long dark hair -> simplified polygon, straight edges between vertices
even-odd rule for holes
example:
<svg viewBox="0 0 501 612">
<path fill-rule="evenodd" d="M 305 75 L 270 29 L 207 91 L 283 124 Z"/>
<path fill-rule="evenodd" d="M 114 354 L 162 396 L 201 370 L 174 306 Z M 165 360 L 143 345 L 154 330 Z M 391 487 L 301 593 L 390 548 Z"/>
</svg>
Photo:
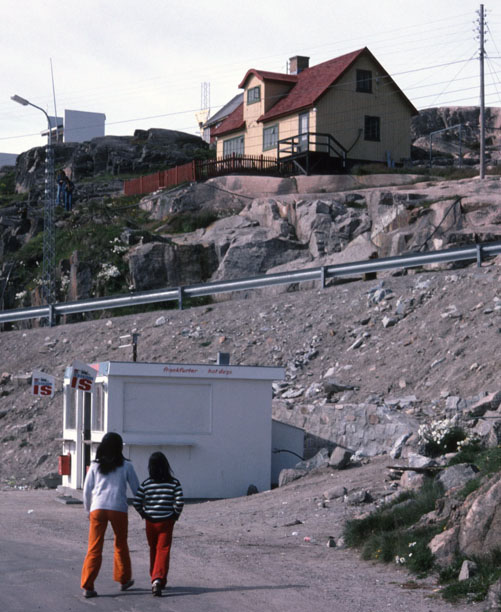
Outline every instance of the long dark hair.
<svg viewBox="0 0 501 612">
<path fill-rule="evenodd" d="M 162 452 L 154 452 L 149 459 L 148 465 L 149 477 L 158 482 L 173 482 L 174 476 L 171 467 L 167 458 Z"/>
<path fill-rule="evenodd" d="M 104 436 L 97 449 L 95 460 L 99 465 L 98 470 L 105 475 L 113 471 L 118 467 L 122 466 L 125 459 L 122 453 L 123 447 L 123 442 L 122 438 L 118 433 L 112 432 L 108 432 Z"/>
</svg>

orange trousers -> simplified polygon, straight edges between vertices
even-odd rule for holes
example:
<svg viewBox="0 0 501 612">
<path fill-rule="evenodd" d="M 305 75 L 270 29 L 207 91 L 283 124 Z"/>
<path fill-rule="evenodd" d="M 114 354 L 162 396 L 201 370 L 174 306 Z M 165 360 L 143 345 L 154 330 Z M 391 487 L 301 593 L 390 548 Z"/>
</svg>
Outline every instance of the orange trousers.
<svg viewBox="0 0 501 612">
<path fill-rule="evenodd" d="M 89 527 L 88 550 L 83 564 L 81 580 L 81 589 L 94 590 L 94 583 L 98 575 L 101 566 L 105 532 L 109 521 L 115 534 L 114 543 L 114 562 L 113 579 L 121 584 L 128 582 L 132 576 L 131 564 L 127 540 L 128 532 L 128 513 L 110 510 L 99 509 L 91 512 L 89 516 L 90 523 Z"/>
<path fill-rule="evenodd" d="M 150 551 L 150 571 L 151 581 L 160 580 L 163 589 L 167 582 L 167 576 L 169 569 L 170 558 L 173 530 L 175 523 L 175 519 L 166 519 L 165 521 L 157 522 L 156 523 L 146 520 L 146 533 Z"/>
</svg>

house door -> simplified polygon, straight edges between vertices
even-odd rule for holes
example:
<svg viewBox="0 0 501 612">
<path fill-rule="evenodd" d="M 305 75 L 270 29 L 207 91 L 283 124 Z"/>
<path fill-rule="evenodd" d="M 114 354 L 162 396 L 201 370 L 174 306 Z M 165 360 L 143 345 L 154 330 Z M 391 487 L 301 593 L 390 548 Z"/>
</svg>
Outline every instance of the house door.
<svg viewBox="0 0 501 612">
<path fill-rule="evenodd" d="M 309 121 L 309 112 L 299 114 L 299 127 L 298 131 L 299 137 L 298 148 L 298 152 L 303 152 L 308 150 L 308 143 Z"/>
</svg>

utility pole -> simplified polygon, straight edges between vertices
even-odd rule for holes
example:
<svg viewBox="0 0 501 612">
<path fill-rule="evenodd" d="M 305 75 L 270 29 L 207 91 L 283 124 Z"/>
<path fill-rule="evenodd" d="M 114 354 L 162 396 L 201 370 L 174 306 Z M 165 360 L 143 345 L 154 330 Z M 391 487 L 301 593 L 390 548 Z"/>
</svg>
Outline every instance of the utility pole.
<svg viewBox="0 0 501 612">
<path fill-rule="evenodd" d="M 49 307 L 49 312 L 48 323 L 52 327 L 55 323 L 54 317 L 55 287 L 55 263 L 56 259 L 55 250 L 55 187 L 54 164 L 54 150 L 52 144 L 52 124 L 51 119 L 46 111 L 38 105 L 34 104 L 18 95 L 15 95 L 10 98 L 15 102 L 24 106 L 31 106 L 41 111 L 46 117 L 48 124 L 48 143 L 46 147 L 45 179 L 44 192 L 44 223 L 43 246 L 42 279 L 42 295 L 45 302 Z"/>
<path fill-rule="evenodd" d="M 484 57 L 485 53 L 484 44 L 484 30 L 485 26 L 484 19 L 485 14 L 483 5 L 481 3 L 479 13 L 479 28 L 480 52 L 479 56 L 480 62 L 480 172 L 479 176 L 481 180 L 485 178 L 485 98 L 484 75 Z"/>
</svg>

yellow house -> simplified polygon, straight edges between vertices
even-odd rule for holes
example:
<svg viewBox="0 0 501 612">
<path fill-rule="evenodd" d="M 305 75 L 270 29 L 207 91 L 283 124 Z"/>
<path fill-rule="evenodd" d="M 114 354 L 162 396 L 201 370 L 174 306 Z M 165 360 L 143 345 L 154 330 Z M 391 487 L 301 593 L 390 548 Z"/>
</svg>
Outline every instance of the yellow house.
<svg viewBox="0 0 501 612">
<path fill-rule="evenodd" d="M 409 158 L 411 145 L 410 120 L 418 112 L 367 47 L 310 67 L 308 57 L 297 56 L 290 59 L 290 74 L 282 74 L 253 69 L 248 71 L 239 86 L 243 91 L 243 101 L 210 135 L 217 138 L 217 157 L 223 157 L 235 154 L 248 156 L 263 155 L 280 159 L 307 159 L 307 163 L 319 163 L 322 159 L 340 167 L 348 167 L 357 162 L 377 162 L 398 164 Z"/>
</svg>

